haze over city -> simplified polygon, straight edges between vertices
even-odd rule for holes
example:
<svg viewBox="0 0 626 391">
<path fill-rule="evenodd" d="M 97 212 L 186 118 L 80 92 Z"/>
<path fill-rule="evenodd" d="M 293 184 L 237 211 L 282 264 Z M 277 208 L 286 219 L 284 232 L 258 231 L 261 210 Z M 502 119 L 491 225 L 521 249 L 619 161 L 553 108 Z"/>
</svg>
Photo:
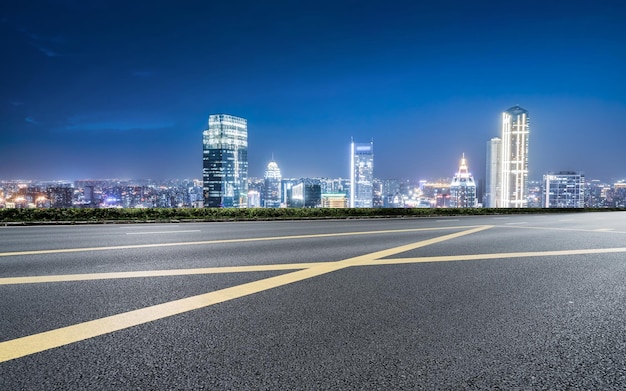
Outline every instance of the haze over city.
<svg viewBox="0 0 626 391">
<path fill-rule="evenodd" d="M 626 176 L 626 132 L 623 117 L 626 112 L 626 3 L 621 1 L 479 2 L 450 1 L 443 3 L 400 1 L 320 1 L 309 4 L 287 1 L 263 3 L 248 1 L 215 2 L 25 1 L 9 4 L 0 13 L 0 43 L 4 55 L 0 95 L 0 179 L 159 178 L 199 178 L 202 174 L 202 134 L 210 114 L 227 113 L 248 119 L 249 175 L 260 177 L 273 155 L 285 177 L 349 177 L 349 145 L 351 138 L 364 142 L 375 141 L 375 177 L 411 179 L 449 177 L 456 171 L 463 152 L 475 177 L 484 177 L 486 141 L 499 135 L 502 111 L 518 103 L 530 112 L 529 177 L 538 178 L 547 171 L 570 170 L 584 172 L 587 178 L 622 179 Z"/>
</svg>

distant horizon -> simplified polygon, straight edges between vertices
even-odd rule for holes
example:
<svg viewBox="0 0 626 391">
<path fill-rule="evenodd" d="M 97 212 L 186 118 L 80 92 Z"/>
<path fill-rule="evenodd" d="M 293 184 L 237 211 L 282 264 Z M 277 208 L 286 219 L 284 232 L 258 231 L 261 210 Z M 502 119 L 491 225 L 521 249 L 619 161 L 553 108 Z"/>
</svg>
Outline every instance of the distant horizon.
<svg viewBox="0 0 626 391">
<path fill-rule="evenodd" d="M 7 182 L 61 182 L 98 181 L 153 181 L 157 182 L 180 181 L 202 181 L 202 174 L 196 177 L 166 178 L 151 178 L 145 177 L 129 178 L 115 177 L 105 178 L 89 177 L 85 178 L 69 179 L 65 178 L 61 179 L 16 178 L 0 178 L 0 183 Z M 438 177 L 402 178 L 397 177 L 385 178 L 374 176 L 374 180 L 385 181 L 396 180 L 417 182 L 425 180 L 428 181 L 435 181 L 441 179 L 448 179 L 452 180 L 454 173 L 448 176 Z M 581 172 L 585 178 L 585 182 L 594 181 L 599 181 L 603 183 L 610 184 L 626 181 L 626 174 L 622 177 L 610 178 L 594 177 L 592 178 L 587 176 L 584 171 L 573 171 L 576 172 Z M 349 181 L 349 177 L 315 176 L 311 177 L 307 176 L 293 176 L 287 177 L 283 176 L 282 179 L 287 180 L 312 179 L 343 179 Z M 541 182 L 545 174 L 557 172 L 567 172 L 573 170 L 559 170 L 557 171 L 552 171 L 542 174 L 540 178 L 530 178 L 529 182 Z M 264 176 L 249 176 L 248 180 L 258 179 L 262 180 Z M 470 172 L 477 182 L 485 178 L 477 177 L 470 169 Z"/>
</svg>

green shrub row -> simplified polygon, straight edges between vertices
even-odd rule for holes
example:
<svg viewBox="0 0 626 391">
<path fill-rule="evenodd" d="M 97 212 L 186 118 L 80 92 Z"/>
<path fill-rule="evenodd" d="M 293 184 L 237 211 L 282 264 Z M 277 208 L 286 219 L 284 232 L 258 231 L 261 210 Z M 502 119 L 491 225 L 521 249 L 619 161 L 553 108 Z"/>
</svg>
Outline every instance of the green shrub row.
<svg viewBox="0 0 626 391">
<path fill-rule="evenodd" d="M 469 208 L 465 209 L 447 208 L 428 209 L 420 208 L 351 208 L 341 209 L 319 208 L 253 208 L 245 209 L 223 208 L 155 208 L 141 209 L 137 208 L 115 209 L 62 208 L 51 208 L 47 209 L 0 209 L 0 222 L 5 223 L 95 223 L 118 222 L 139 222 L 206 221 L 259 220 L 302 219 L 349 218 L 429 217 L 434 216 L 486 215 L 501 214 L 558 213 L 576 212 L 624 210 L 616 208 L 598 209 L 554 209 L 536 208 L 514 209 L 499 208 L 495 209 L 485 208 Z"/>
</svg>

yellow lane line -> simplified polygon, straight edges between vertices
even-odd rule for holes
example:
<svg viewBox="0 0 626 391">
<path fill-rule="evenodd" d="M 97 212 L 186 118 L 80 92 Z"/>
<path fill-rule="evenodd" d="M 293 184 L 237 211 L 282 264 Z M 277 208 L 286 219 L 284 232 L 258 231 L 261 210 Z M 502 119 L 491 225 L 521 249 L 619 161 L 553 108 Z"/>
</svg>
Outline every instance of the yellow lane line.
<svg viewBox="0 0 626 391">
<path fill-rule="evenodd" d="M 142 271 L 119 272 L 103 273 L 72 274 L 64 275 L 33 276 L 11 277 L 0 278 L 0 285 L 5 285 L 37 283 L 80 281 L 111 279 L 172 276 L 191 275 L 226 273 L 249 272 L 292 270 L 311 268 L 321 263 L 292 263 L 288 264 L 254 265 L 248 266 L 215 267 L 188 269 L 154 270 Z"/>
<path fill-rule="evenodd" d="M 323 265 L 329 262 L 315 262 L 311 263 L 297 263 L 239 266 L 215 267 L 186 269 L 153 270 L 141 271 L 119 272 L 37 276 L 10 277 L 0 278 L 0 285 L 4 285 L 82 281 L 129 278 L 165 277 L 174 276 L 252 272 L 279 271 L 307 269 Z M 361 262 L 355 262 L 352 266 L 399 264 L 418 263 L 462 261 L 469 260 L 481 260 L 532 257 L 579 255 L 613 253 L 626 252 L 626 247 L 620 248 L 610 248 L 544 251 L 532 252 L 500 253 L 472 254 L 449 256 L 434 256 L 428 257 L 380 259 L 381 257 L 374 259 L 367 258 Z"/>
<path fill-rule="evenodd" d="M 328 262 L 316 262 L 312 263 L 300 263 L 218 267 L 187 269 L 156 270 L 123 272 L 80 274 L 37 276 L 14 277 L 0 278 L 0 285 L 26 284 L 33 283 L 47 283 L 112 279 L 178 276 L 212 274 L 295 270 L 302 269 L 307 269 L 319 266 Z M 626 252 L 626 247 L 618 248 L 544 251 L 536 252 L 501 253 L 473 254 L 450 256 L 440 256 L 408 258 L 367 259 L 360 263 L 355 263 L 351 266 L 400 264 L 415 263 L 442 262 L 518 258 L 524 257 L 582 255 Z"/>
<path fill-rule="evenodd" d="M 201 241 L 179 242 L 165 243 L 112 246 L 96 247 L 74 248 L 39 250 L 7 252 L 0 252 L 0 257 L 11 256 L 52 254 L 65 253 L 99 251 L 128 249 L 137 249 L 180 246 L 209 245 L 216 244 L 251 242 L 319 238 L 365 235 L 370 235 L 394 233 L 405 233 L 425 231 L 465 229 L 470 228 L 474 226 L 458 226 L 454 227 L 444 227 L 422 228 L 391 230 L 363 231 L 339 233 L 314 234 L 270 237 L 247 238 Z"/>
<path fill-rule="evenodd" d="M 238 266 L 222 267 L 215 267 L 187 269 L 154 270 L 122 272 L 99 273 L 79 274 L 35 276 L 12 277 L 0 278 L 0 285 L 59 282 L 78 281 L 130 278 L 153 277 L 178 276 L 226 273 L 253 272 L 292 270 L 304 269 L 314 267 L 320 263 L 314 263 L 277 264 L 263 265 Z"/>
<path fill-rule="evenodd" d="M 619 248 L 584 249 L 572 250 L 562 250 L 550 251 L 528 252 L 506 253 L 480 254 L 475 254 L 448 256 L 437 256 L 427 257 L 405 258 L 378 259 L 374 262 L 365 262 L 356 264 L 353 266 L 378 265 L 405 264 L 418 263 L 441 262 L 480 260 L 537 257 L 580 255 L 616 253 L 626 252 L 626 246 Z"/>
<path fill-rule="evenodd" d="M 383 250 L 368 254 L 344 260 L 339 262 L 349 263 L 349 266 L 362 266 L 381 259 L 387 257 L 404 252 L 410 251 L 418 248 L 453 239 L 492 228 L 494 226 L 486 225 L 467 230 L 433 238 L 385 250 Z"/>
<path fill-rule="evenodd" d="M 366 264 L 379 258 L 389 256 L 421 247 L 481 231 L 492 227 L 483 226 L 468 230 L 368 254 L 334 262 L 319 263 L 310 268 L 260 280 L 224 289 L 127 312 L 65 327 L 7 341 L 0 343 L 0 362 L 3 362 L 113 332 L 220 303 L 318 276 L 358 264 Z"/>
</svg>

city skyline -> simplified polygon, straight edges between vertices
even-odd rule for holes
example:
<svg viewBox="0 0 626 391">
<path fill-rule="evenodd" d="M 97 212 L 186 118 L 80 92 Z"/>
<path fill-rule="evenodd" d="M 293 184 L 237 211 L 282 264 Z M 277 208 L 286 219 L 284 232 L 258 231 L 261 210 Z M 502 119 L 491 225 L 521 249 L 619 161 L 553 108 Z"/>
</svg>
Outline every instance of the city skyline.
<svg viewBox="0 0 626 391">
<path fill-rule="evenodd" d="M 465 152 L 477 180 L 485 179 L 485 142 L 500 132 L 500 112 L 518 103 L 532 114 L 532 137 L 529 155 L 529 179 L 538 180 L 549 171 L 583 171 L 588 179 L 617 180 L 626 177 L 626 158 L 620 148 L 626 141 L 622 117 L 626 111 L 626 76 L 622 69 L 626 59 L 626 4 L 616 1 L 524 2 L 524 7 L 512 9 L 505 3 L 453 1 L 444 5 L 363 1 L 316 2 L 304 9 L 296 3 L 281 1 L 261 5 L 244 1 L 209 4 L 194 1 L 184 5 L 156 1 L 150 8 L 121 2 L 29 1 L 11 4 L 0 13 L 1 46 L 7 56 L 0 95 L 0 179 L 157 178 L 200 178 L 201 138 L 209 113 L 229 113 L 249 120 L 249 176 L 261 178 L 271 155 L 279 163 L 284 177 L 349 177 L 347 139 L 372 140 L 376 143 L 376 177 L 411 179 L 449 177 L 455 172 L 459 154 Z"/>
</svg>

